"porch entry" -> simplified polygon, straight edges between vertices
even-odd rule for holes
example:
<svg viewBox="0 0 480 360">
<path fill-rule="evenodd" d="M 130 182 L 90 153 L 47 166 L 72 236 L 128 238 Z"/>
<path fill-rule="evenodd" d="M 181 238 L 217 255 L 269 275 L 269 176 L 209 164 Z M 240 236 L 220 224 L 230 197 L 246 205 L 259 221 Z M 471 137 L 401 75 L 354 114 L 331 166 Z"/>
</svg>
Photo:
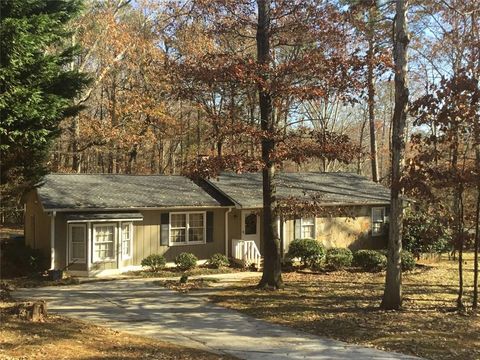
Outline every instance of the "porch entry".
<svg viewBox="0 0 480 360">
<path fill-rule="evenodd" d="M 257 211 L 247 210 L 242 210 L 241 216 L 242 218 L 242 225 L 241 229 L 242 233 L 242 240 L 254 241 L 258 249 L 260 249 L 260 217 Z"/>
<path fill-rule="evenodd" d="M 86 223 L 68 223 L 68 235 L 69 239 L 67 251 L 69 264 L 105 263 L 109 263 L 111 268 L 121 268 L 128 265 L 132 254 L 133 222 L 110 222 L 92 223 L 88 222 Z"/>
</svg>

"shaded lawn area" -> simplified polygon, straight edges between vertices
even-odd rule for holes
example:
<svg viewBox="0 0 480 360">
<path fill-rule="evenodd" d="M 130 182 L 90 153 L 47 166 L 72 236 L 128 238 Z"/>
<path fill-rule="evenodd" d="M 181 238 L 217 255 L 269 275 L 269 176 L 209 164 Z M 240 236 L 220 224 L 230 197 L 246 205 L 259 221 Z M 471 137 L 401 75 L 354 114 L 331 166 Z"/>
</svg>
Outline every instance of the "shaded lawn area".
<svg viewBox="0 0 480 360">
<path fill-rule="evenodd" d="M 374 274 L 368 273 L 340 271 L 328 273 L 284 273 L 285 289 L 274 291 L 257 290 L 255 286 L 258 280 L 250 280 L 237 287 L 226 288 L 211 296 L 212 301 L 229 308 L 235 309 L 261 319 L 285 325 L 315 334 L 353 343 L 434 359 L 480 359 L 480 316 L 475 314 L 460 314 L 454 311 L 458 279 L 456 262 L 443 258 L 440 262 L 433 264 L 426 264 L 409 273 L 404 273 L 404 309 L 398 312 L 379 310 L 383 288 L 385 273 Z M 473 254 L 467 254 L 465 275 L 466 291 L 465 300 L 470 307 L 473 278 Z"/>
<path fill-rule="evenodd" d="M 0 359 L 86 359 L 136 359 L 199 359 L 204 360 L 233 359 L 233 357 L 216 355 L 211 353 L 187 348 L 156 340 L 122 333 L 107 328 L 91 325 L 85 322 L 65 317 L 50 314 L 44 323 L 33 323 L 20 320 L 11 315 L 1 315 L 0 338 Z"/>
</svg>

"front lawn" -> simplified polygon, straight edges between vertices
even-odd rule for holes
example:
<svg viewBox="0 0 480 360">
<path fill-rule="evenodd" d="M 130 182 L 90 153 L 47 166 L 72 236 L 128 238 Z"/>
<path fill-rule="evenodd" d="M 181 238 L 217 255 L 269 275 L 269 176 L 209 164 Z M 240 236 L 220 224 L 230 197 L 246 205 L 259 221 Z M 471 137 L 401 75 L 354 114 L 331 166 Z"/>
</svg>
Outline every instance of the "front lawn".
<svg viewBox="0 0 480 360">
<path fill-rule="evenodd" d="M 367 273 L 340 271 L 328 273 L 284 273 L 285 289 L 277 291 L 256 290 L 255 286 L 258 280 L 248 280 L 239 286 L 227 288 L 212 295 L 211 300 L 223 306 L 238 310 L 258 318 L 292 327 L 308 332 L 348 342 L 415 355 L 432 359 L 480 359 L 480 316 L 473 314 L 460 314 L 454 311 L 457 287 L 457 263 L 444 258 L 439 263 L 422 265 L 412 272 L 404 273 L 404 309 L 398 312 L 392 311 L 380 311 L 379 306 L 383 290 L 385 273 Z M 470 305 L 473 279 L 473 263 L 471 254 L 467 254 L 465 267 L 466 305 Z"/>
<path fill-rule="evenodd" d="M 12 315 L 6 315 L 4 311 L 8 304 L 0 302 L 0 359 L 118 359 L 202 359 L 206 360 L 229 359 L 235 359 L 229 356 L 221 356 L 203 351 L 187 348 L 157 340 L 131 335 L 106 328 L 92 325 L 85 322 L 57 315 L 49 315 L 45 322 L 39 322 L 33 323 L 20 320 Z"/>
</svg>

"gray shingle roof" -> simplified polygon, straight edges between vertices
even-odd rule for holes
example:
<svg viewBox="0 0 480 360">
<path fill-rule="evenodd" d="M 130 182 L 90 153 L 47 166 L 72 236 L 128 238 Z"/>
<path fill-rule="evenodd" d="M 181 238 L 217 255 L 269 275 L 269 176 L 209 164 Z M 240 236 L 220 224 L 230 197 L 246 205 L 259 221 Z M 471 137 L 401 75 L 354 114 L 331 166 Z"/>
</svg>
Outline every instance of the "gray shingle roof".
<svg viewBox="0 0 480 360">
<path fill-rule="evenodd" d="M 322 205 L 337 204 L 390 204 L 390 190 L 359 175 L 352 173 L 330 173 L 310 172 L 308 173 L 277 173 L 277 197 L 282 198 L 293 197 L 306 200 L 314 196 L 319 196 Z M 229 197 L 232 201 L 245 208 L 262 207 L 262 173 L 246 173 L 242 174 L 228 173 L 223 173 L 215 179 L 208 180 L 212 185 Z"/>
<path fill-rule="evenodd" d="M 148 175 L 113 175 L 99 174 L 95 175 L 79 174 L 52 174 L 46 176 L 43 185 L 38 188 L 39 197 L 45 209 L 119 209 L 161 207 L 184 207 L 207 206 L 220 206 L 221 204 L 204 190 L 189 179 L 182 176 Z"/>
</svg>

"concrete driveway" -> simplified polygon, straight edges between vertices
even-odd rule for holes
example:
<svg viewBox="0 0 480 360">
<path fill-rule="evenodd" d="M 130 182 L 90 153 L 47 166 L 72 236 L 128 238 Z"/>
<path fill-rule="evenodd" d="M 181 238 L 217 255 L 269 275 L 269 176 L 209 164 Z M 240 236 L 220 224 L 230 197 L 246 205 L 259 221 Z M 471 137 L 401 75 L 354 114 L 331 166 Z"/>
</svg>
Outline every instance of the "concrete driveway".
<svg viewBox="0 0 480 360">
<path fill-rule="evenodd" d="M 132 279 L 103 282 L 86 283 L 74 286 L 22 289 L 15 292 L 14 297 L 28 299 L 37 298 L 47 300 L 49 311 L 89 321 L 118 330 L 159 339 L 178 344 L 222 354 L 230 354 L 242 359 L 357 359 L 414 359 L 413 357 L 366 348 L 308 334 L 253 318 L 235 311 L 217 306 L 198 296 L 182 294 L 156 286 L 153 279 Z"/>
</svg>

